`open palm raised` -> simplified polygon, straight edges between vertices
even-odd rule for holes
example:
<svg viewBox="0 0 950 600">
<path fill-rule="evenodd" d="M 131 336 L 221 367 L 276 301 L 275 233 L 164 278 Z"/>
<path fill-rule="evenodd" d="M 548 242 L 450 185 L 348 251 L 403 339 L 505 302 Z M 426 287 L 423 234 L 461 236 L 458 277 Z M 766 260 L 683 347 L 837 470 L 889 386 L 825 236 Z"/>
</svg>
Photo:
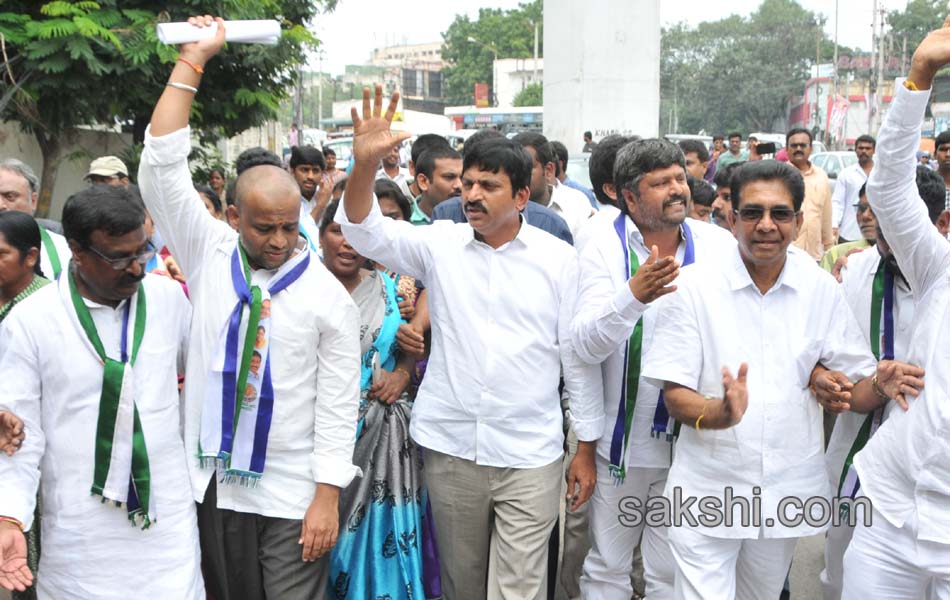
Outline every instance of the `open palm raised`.
<svg viewBox="0 0 950 600">
<path fill-rule="evenodd" d="M 369 88 L 363 88 L 362 115 L 361 119 L 355 106 L 351 110 L 354 132 L 352 152 L 354 160 L 359 163 L 371 163 L 373 167 L 395 147 L 411 136 L 406 132 L 393 132 L 390 128 L 398 104 L 399 96 L 398 92 L 393 92 L 385 114 L 382 113 L 383 94 L 381 85 L 376 85 L 372 110 L 370 110 L 370 93 Z"/>
</svg>

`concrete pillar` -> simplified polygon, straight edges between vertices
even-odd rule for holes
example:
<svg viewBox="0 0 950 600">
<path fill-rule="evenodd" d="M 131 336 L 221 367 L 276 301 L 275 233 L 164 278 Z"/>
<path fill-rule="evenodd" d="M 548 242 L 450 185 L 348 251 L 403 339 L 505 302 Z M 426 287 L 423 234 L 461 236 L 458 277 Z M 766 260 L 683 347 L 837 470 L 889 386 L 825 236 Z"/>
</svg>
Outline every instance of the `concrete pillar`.
<svg viewBox="0 0 950 600">
<path fill-rule="evenodd" d="M 544 134 L 551 140 L 561 140 L 572 154 L 581 151 L 583 132 L 589 130 L 596 141 L 612 133 L 635 134 L 645 137 L 654 137 L 658 134 L 660 33 L 659 0 L 544 0 Z"/>
</svg>

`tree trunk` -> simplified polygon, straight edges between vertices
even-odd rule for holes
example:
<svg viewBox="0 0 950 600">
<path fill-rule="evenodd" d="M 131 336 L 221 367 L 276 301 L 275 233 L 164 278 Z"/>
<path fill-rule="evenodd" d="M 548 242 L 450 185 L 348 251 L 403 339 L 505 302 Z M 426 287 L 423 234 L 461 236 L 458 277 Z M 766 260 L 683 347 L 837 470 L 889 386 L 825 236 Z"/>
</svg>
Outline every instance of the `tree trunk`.
<svg viewBox="0 0 950 600">
<path fill-rule="evenodd" d="M 42 218 L 48 218 L 57 175 L 62 161 L 62 148 L 59 139 L 50 139 L 41 130 L 36 130 L 34 135 L 40 147 L 43 159 L 43 166 L 41 175 L 39 196 L 35 216 Z"/>
</svg>

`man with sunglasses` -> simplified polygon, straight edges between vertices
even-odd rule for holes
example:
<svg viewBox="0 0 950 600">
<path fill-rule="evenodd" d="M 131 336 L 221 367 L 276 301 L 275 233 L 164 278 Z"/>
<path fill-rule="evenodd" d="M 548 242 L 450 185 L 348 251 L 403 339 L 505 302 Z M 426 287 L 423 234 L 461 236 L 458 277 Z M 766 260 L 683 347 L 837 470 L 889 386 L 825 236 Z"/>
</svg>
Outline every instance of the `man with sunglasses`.
<svg viewBox="0 0 950 600">
<path fill-rule="evenodd" d="M 945 19 L 943 27 L 930 33 L 915 51 L 907 79 L 895 86 L 894 98 L 879 132 L 876 166 L 868 181 L 868 197 L 887 243 L 915 296 L 915 323 L 908 358 L 920 362 L 926 371 L 926 387 L 907 412 L 895 411 L 855 457 L 854 464 L 863 489 L 873 506 L 873 522 L 856 527 L 844 559 L 844 580 L 842 597 L 849 600 L 875 598 L 923 598 L 929 591 L 934 598 L 950 598 L 950 422 L 950 370 L 950 347 L 947 343 L 947 324 L 950 317 L 950 246 L 946 238 L 950 212 L 925 195 L 915 185 L 921 124 L 931 97 L 935 74 L 950 62 L 950 19 Z"/>
<path fill-rule="evenodd" d="M 18 453 L 0 460 L 0 587 L 22 591 L 35 580 L 27 565 L 23 532 L 41 524 L 33 519 L 38 487 L 42 497 L 42 551 L 37 588 L 39 598 L 118 598 L 130 590 L 157 598 L 204 599 L 196 518 L 180 431 L 178 381 L 192 310 L 177 284 L 164 277 L 146 276 L 145 265 L 155 253 L 147 241 L 142 207 L 123 186 L 93 186 L 70 197 L 63 210 L 63 226 L 73 257 L 57 282 L 38 291 L 9 315 L 0 331 L 0 405 L 11 408 L 25 423 L 25 439 Z"/>
<path fill-rule="evenodd" d="M 672 500 L 710 497 L 720 504 L 686 508 L 688 515 L 668 531 L 675 567 L 675 599 L 730 598 L 746 599 L 779 597 L 798 538 L 825 530 L 811 519 L 795 522 L 806 510 L 783 509 L 782 498 L 827 497 L 830 491 L 824 465 L 821 408 L 809 394 L 809 386 L 827 384 L 813 369 L 819 363 L 855 382 L 850 391 L 850 409 L 865 413 L 882 405 L 881 396 L 898 396 L 905 372 L 921 373 L 893 361 L 875 362 L 837 284 L 803 253 L 789 248 L 801 225 L 805 186 L 802 176 L 793 166 L 767 159 L 742 165 L 733 177 L 731 190 L 737 247 L 715 267 L 685 268 L 676 284 L 678 289 L 660 308 L 652 341 L 647 348 L 642 376 L 662 388 L 669 413 L 682 424 L 667 484 L 666 497 Z"/>
<path fill-rule="evenodd" d="M 786 145 L 790 162 L 802 175 L 805 187 L 804 200 L 801 209 L 803 220 L 798 228 L 798 237 L 794 240 L 794 244 L 809 254 L 815 261 L 819 261 L 826 250 L 830 249 L 837 241 L 832 226 L 833 209 L 829 179 L 823 169 L 811 163 L 809 159 L 812 152 L 812 133 L 805 128 L 793 128 L 786 133 Z"/>
</svg>

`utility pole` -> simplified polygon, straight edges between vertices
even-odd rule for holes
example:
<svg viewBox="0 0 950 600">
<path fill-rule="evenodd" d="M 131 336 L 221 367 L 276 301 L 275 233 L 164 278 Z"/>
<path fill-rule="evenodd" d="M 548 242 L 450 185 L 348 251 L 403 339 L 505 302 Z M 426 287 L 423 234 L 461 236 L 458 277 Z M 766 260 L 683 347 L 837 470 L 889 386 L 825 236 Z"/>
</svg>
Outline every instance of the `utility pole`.
<svg viewBox="0 0 950 600">
<path fill-rule="evenodd" d="M 832 109 L 832 114 L 839 103 L 838 76 L 838 34 L 839 2 L 835 0 L 835 23 L 833 64 Z M 835 146 L 836 150 L 840 141 L 839 137 L 835 137 Z M 829 143 L 831 140 L 830 133 L 826 136 Z"/>
<path fill-rule="evenodd" d="M 534 21 L 534 38 L 533 61 L 533 82 L 538 83 L 538 66 L 539 44 L 539 21 Z"/>
<path fill-rule="evenodd" d="M 878 1 L 874 0 L 872 18 L 872 45 L 871 64 L 872 68 L 869 83 L 869 88 L 867 112 L 868 118 L 867 129 L 869 134 L 873 135 L 877 132 L 874 127 L 874 116 L 872 113 L 872 107 L 876 104 L 877 86 L 877 78 L 874 72 L 877 63 L 876 58 L 876 54 L 879 42 L 878 29 Z"/>
<path fill-rule="evenodd" d="M 878 43 L 877 49 L 878 53 L 877 57 L 876 82 L 877 93 L 876 97 L 877 105 L 877 109 L 874 116 L 873 133 L 876 136 L 880 128 L 882 116 L 883 79 L 885 43 L 884 36 L 884 10 L 881 6 L 879 15 L 876 15 L 879 28 L 877 37 Z"/>
<path fill-rule="evenodd" d="M 322 129 L 322 118 L 323 96 L 323 77 L 322 64 L 323 52 L 321 48 L 319 52 L 318 69 L 318 104 L 316 125 L 317 129 Z"/>
<path fill-rule="evenodd" d="M 294 100 L 294 111 L 293 122 L 298 124 L 298 129 L 302 123 L 302 99 L 303 77 L 302 65 L 297 67 L 296 80 L 296 86 Z"/>
</svg>

